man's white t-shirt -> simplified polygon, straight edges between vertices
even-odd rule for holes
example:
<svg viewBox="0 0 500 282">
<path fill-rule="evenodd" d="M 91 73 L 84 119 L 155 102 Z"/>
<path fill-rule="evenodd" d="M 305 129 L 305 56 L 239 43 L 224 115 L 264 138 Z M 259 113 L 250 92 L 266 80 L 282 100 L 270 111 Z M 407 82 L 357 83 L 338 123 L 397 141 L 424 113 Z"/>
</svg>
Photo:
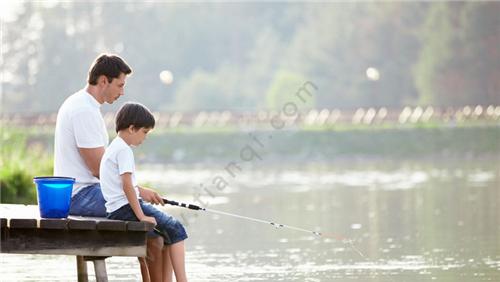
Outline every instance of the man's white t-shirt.
<svg viewBox="0 0 500 282">
<path fill-rule="evenodd" d="M 101 190 L 106 201 L 106 211 L 110 213 L 129 203 L 124 191 L 121 175 L 125 173 L 131 173 L 132 183 L 136 193 L 137 198 L 139 198 L 139 193 L 135 176 L 135 167 L 133 151 L 127 143 L 121 138 L 118 135 L 110 144 L 106 150 L 101 161 L 100 170 Z"/>
<path fill-rule="evenodd" d="M 99 179 L 93 176 L 79 152 L 78 148 L 91 148 L 106 147 L 108 143 L 108 135 L 100 109 L 101 104 L 83 88 L 66 99 L 59 109 L 56 123 L 54 153 L 55 151 L 54 164 L 54 175 L 59 176 L 72 177 L 76 179 L 72 195 L 78 193 L 81 188 L 98 183 Z"/>
</svg>

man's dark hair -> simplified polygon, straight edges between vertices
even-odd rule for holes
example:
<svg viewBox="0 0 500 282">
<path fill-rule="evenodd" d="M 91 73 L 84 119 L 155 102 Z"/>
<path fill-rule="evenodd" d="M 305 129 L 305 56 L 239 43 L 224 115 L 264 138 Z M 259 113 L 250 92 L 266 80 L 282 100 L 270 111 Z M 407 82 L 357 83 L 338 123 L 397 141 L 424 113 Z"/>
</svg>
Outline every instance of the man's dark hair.
<svg viewBox="0 0 500 282">
<path fill-rule="evenodd" d="M 112 83 L 111 82 L 114 78 L 118 78 L 122 72 L 126 75 L 133 73 L 131 69 L 128 65 L 123 59 L 116 55 L 110 54 L 100 54 L 95 60 L 90 68 L 88 76 L 88 83 L 91 85 L 97 85 L 97 81 L 100 76 L 103 75 L 107 77 L 108 82 Z"/>
<path fill-rule="evenodd" d="M 154 128 L 155 123 L 155 119 L 153 115 L 147 107 L 139 103 L 132 102 L 128 102 L 121 106 L 121 107 L 117 113 L 115 122 L 116 126 L 116 131 L 117 133 L 121 130 L 129 128 L 132 124 L 136 129 L 143 128 Z"/>
</svg>

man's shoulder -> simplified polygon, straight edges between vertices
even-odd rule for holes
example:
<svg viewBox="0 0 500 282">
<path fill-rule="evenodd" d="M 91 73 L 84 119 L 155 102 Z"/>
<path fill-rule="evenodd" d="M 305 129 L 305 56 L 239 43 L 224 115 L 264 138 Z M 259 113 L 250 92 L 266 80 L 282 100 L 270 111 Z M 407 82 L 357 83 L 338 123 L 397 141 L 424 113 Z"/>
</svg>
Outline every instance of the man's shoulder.
<svg viewBox="0 0 500 282">
<path fill-rule="evenodd" d="M 94 120 L 102 118 L 101 111 L 97 108 L 93 106 L 89 103 L 87 98 L 84 93 L 77 92 L 66 99 L 59 109 L 58 114 L 58 118 L 64 118 L 62 119 L 72 120 L 75 118 L 79 119 L 80 117 L 84 119 L 90 119 Z"/>
<path fill-rule="evenodd" d="M 97 108 L 93 107 L 91 103 L 89 103 L 89 100 L 84 89 L 82 89 L 74 93 L 67 98 L 63 103 L 59 111 L 69 111 L 69 113 L 74 113 L 72 114 L 83 112 L 91 112 L 98 113 L 99 111 Z"/>
</svg>

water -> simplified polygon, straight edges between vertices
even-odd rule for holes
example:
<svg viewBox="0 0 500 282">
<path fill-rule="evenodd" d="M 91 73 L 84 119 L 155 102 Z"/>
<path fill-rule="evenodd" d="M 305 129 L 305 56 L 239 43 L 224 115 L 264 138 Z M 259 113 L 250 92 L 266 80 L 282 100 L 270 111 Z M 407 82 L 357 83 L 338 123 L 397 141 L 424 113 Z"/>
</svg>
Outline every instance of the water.
<svg viewBox="0 0 500 282">
<path fill-rule="evenodd" d="M 190 236 L 187 242 L 187 270 L 191 281 L 436 281 L 500 281 L 500 176 L 499 163 L 473 162 L 390 162 L 372 163 L 355 163 L 322 165 L 255 167 L 243 170 L 233 178 L 225 177 L 230 186 L 219 189 L 210 184 L 215 177 L 225 175 L 220 170 L 194 166 L 181 169 L 161 166 L 141 166 L 138 177 L 156 187 L 170 199 L 204 205 L 210 208 L 323 232 L 328 236 L 320 238 L 309 233 L 280 229 L 267 225 L 219 215 L 170 207 L 165 209 L 183 220 Z M 59 256 L 10 255 L 2 254 L 2 281 L 76 281 L 76 265 L 74 257 Z M 136 281 L 140 279 L 139 269 L 135 258 L 115 257 L 106 260 L 110 281 Z"/>
</svg>

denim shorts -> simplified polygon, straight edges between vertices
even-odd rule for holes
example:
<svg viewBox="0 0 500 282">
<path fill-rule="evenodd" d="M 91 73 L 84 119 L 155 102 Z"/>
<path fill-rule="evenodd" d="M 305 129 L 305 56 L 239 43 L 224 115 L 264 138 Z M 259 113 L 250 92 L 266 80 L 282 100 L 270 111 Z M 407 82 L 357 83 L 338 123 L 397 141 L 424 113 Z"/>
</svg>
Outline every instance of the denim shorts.
<svg viewBox="0 0 500 282">
<path fill-rule="evenodd" d="M 157 225 L 153 231 L 148 232 L 148 237 L 156 237 L 159 235 L 163 237 L 165 245 L 170 245 L 187 239 L 187 234 L 182 224 L 177 219 L 157 209 L 150 204 L 142 202 L 144 201 L 140 199 L 139 200 L 140 205 L 145 215 L 153 217 L 156 219 Z M 132 221 L 139 221 L 129 204 L 126 204 L 112 213 L 108 213 L 107 217 L 110 219 L 114 219 Z"/>
<path fill-rule="evenodd" d="M 95 217 L 106 217 L 105 199 L 103 197 L 100 185 L 101 184 L 97 183 L 90 186 L 87 186 L 83 188 L 75 195 L 71 198 L 70 212 L 68 212 L 72 215 L 84 216 Z"/>
</svg>

